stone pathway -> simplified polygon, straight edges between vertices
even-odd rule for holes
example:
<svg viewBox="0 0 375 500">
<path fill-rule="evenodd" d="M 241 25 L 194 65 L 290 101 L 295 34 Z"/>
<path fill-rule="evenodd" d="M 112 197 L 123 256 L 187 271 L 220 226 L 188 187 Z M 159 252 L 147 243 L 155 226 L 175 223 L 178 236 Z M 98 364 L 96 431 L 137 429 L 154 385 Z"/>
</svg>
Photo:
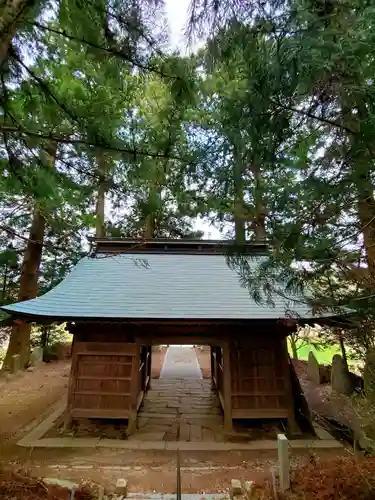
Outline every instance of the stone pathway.
<svg viewBox="0 0 375 500">
<path fill-rule="evenodd" d="M 190 378 L 193 379 L 201 379 L 202 377 L 195 351 L 193 347 L 185 346 L 170 346 L 167 351 L 161 371 L 160 378 L 167 379 L 165 378 L 182 379 Z"/>
<path fill-rule="evenodd" d="M 206 379 L 179 379 L 165 378 L 152 381 L 152 387 L 148 392 L 140 409 L 138 419 L 138 429 L 129 440 L 156 441 L 224 441 L 224 433 L 222 412 L 218 398 L 211 390 L 211 381 Z"/>
</svg>

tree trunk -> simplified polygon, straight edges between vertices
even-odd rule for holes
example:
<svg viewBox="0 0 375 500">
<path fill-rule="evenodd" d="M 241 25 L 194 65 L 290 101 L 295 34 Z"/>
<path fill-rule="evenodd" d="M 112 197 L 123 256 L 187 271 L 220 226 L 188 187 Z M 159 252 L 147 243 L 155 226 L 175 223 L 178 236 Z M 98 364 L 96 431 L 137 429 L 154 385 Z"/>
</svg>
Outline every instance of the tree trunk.
<svg viewBox="0 0 375 500">
<path fill-rule="evenodd" d="M 7 286 L 8 272 L 8 267 L 7 263 L 5 263 L 5 267 L 3 275 L 3 279 L 2 294 L 2 298 L 1 302 L 3 303 L 5 302 L 5 298 Z"/>
<path fill-rule="evenodd" d="M 149 189 L 148 198 L 148 202 L 145 215 L 144 222 L 144 239 L 152 239 L 156 237 L 157 221 L 158 213 L 160 209 L 161 205 L 161 188 L 164 178 L 160 172 L 156 177 L 156 178 L 152 180 Z"/>
<path fill-rule="evenodd" d="M 243 172 L 241 160 L 240 156 L 237 151 L 234 160 L 235 162 L 233 175 L 234 189 L 234 216 L 235 234 L 235 238 L 236 242 L 240 244 L 244 243 L 246 239 L 245 222 L 245 214 L 243 186 Z"/>
<path fill-rule="evenodd" d="M 372 179 L 373 156 L 369 149 L 369 144 L 358 135 L 356 135 L 350 139 L 352 142 L 351 155 L 353 163 L 353 176 L 357 191 L 357 212 L 361 230 L 363 235 L 363 240 L 371 286 L 375 287 L 375 208 L 374 189 Z M 360 123 L 367 121 L 369 117 L 365 99 L 358 98 L 356 101 L 349 100 L 349 104 L 343 103 L 343 112 L 344 124 L 350 128 L 360 133 Z M 359 112 L 355 115 L 351 112 L 353 108 L 357 108 Z"/>
<path fill-rule="evenodd" d="M 45 218 L 37 205 L 35 205 L 30 233 L 25 252 L 21 270 L 20 287 L 18 301 L 22 301 L 31 299 L 37 297 L 39 269 L 41 261 L 45 228 Z M 27 368 L 30 354 L 30 342 L 31 324 L 22 321 L 12 327 L 9 345 L 4 362 L 4 367 L 9 368 L 11 364 L 11 357 L 15 354 L 19 354 L 21 359 L 21 367 Z"/>
<path fill-rule="evenodd" d="M 298 359 L 298 354 L 297 343 L 295 339 L 294 339 L 292 335 L 288 338 L 290 339 L 290 343 L 292 350 L 292 355 L 293 359 Z"/>
<path fill-rule="evenodd" d="M 106 159 L 103 153 L 99 152 L 97 156 L 98 168 L 99 183 L 97 196 L 96 211 L 96 238 L 105 238 L 105 205 L 106 183 L 107 164 Z"/>
<path fill-rule="evenodd" d="M 363 235 L 363 239 L 369 273 L 373 287 L 375 284 L 375 202 L 373 194 L 373 187 L 370 178 L 369 174 L 361 177 L 358 184 L 358 215 Z"/>
<path fill-rule="evenodd" d="M 253 226 L 255 238 L 255 243 L 264 243 L 266 240 L 265 217 L 265 208 L 263 202 L 260 188 L 261 182 L 261 171 L 259 165 L 252 165 L 250 168 L 253 174 L 254 178 L 254 187 L 253 194 L 254 202 L 255 216 L 253 222 Z"/>
<path fill-rule="evenodd" d="M 146 239 L 153 239 L 155 235 L 155 217 L 153 213 L 148 213 L 145 220 L 144 237 Z"/>
<path fill-rule="evenodd" d="M 35 298 L 37 296 L 39 271 L 42 256 L 43 244 L 45 232 L 45 218 L 37 202 L 35 202 L 33 216 L 28 240 L 21 269 L 20 285 L 18 301 L 23 301 Z M 20 361 L 21 367 L 26 368 L 28 364 L 30 355 L 30 342 L 31 324 L 19 320 L 12 328 L 9 344 L 3 366 L 6 369 L 10 367 L 12 356 L 16 354 L 20 354 Z M 48 160 L 53 167 L 55 161 L 57 145 L 53 144 L 48 151 Z M 43 153 L 41 161 L 45 161 Z"/>
<path fill-rule="evenodd" d="M 28 12 L 40 2 L 36 0 L 6 0 L 1 2 L 0 9 L 0 71 L 3 70 L 4 66 L 8 59 L 12 40 L 17 31 L 19 25 L 25 17 Z"/>
</svg>

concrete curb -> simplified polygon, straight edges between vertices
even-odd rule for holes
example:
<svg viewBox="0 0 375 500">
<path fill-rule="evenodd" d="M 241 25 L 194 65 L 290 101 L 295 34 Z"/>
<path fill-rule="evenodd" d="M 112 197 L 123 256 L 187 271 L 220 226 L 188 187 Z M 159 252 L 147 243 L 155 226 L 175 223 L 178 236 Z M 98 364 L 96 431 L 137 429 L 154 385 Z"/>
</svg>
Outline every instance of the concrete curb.
<svg viewBox="0 0 375 500">
<path fill-rule="evenodd" d="M 17 443 L 19 446 L 36 448 L 105 448 L 135 450 L 164 451 L 175 451 L 179 450 L 186 451 L 277 451 L 277 441 L 269 440 L 261 440 L 248 443 L 242 443 L 198 442 L 188 442 L 138 441 L 123 441 L 112 439 L 88 438 L 46 438 L 44 439 L 34 440 L 24 439 Z M 334 439 L 330 440 L 303 440 L 289 441 L 291 450 L 313 449 L 311 450 L 328 449 L 342 449 L 343 445 Z"/>
<path fill-rule="evenodd" d="M 122 440 L 99 438 L 84 438 L 68 437 L 42 438 L 51 429 L 55 422 L 62 414 L 67 406 L 65 397 L 59 404 L 54 412 L 29 433 L 16 443 L 19 446 L 33 448 L 106 448 L 132 450 L 165 451 L 234 451 L 277 451 L 277 440 L 258 440 L 245 443 L 241 443 L 202 441 L 152 441 Z M 315 428 L 318 438 L 316 439 L 310 439 L 290 440 L 289 443 L 291 450 L 299 450 L 308 449 L 312 450 L 327 449 L 342 449 L 343 445 L 331 436 L 327 431 L 316 424 Z"/>
</svg>

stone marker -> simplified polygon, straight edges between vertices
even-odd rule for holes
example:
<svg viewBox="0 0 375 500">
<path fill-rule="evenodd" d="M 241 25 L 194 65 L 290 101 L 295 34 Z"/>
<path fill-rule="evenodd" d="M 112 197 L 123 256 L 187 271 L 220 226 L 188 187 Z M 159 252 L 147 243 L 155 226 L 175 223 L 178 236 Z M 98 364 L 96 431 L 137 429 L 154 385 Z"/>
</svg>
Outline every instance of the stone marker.
<svg viewBox="0 0 375 500">
<path fill-rule="evenodd" d="M 43 362 L 43 348 L 41 347 L 35 347 L 31 353 L 30 358 L 30 363 L 32 366 L 36 366 L 39 365 Z"/>
<path fill-rule="evenodd" d="M 308 357 L 308 375 L 311 381 L 313 381 L 317 386 L 321 383 L 320 371 L 320 367 L 318 362 L 313 352 L 311 351 L 310 350 Z"/>
<path fill-rule="evenodd" d="M 332 357 L 332 368 L 331 381 L 332 391 L 342 394 L 350 395 L 353 391 L 353 388 L 350 375 L 348 370 L 342 357 L 338 353 Z"/>
<path fill-rule="evenodd" d="M 126 497 L 127 495 L 127 480 L 122 478 L 119 478 L 116 483 L 116 494 L 120 494 Z"/>
<path fill-rule="evenodd" d="M 331 375 L 332 371 L 331 366 L 321 365 L 319 365 L 320 375 L 320 383 L 330 383 L 331 381 Z"/>
<path fill-rule="evenodd" d="M 72 481 L 56 478 L 45 478 L 44 477 L 43 482 L 47 484 L 59 486 L 66 489 L 70 490 L 70 491 L 74 489 L 75 490 L 79 488 L 79 484 L 71 482 Z"/>
<path fill-rule="evenodd" d="M 364 392 L 370 403 L 374 404 L 375 400 L 375 349 L 370 347 L 366 355 L 366 359 L 364 371 L 363 375 L 364 383 Z"/>
<path fill-rule="evenodd" d="M 17 374 L 20 370 L 21 367 L 20 362 L 20 355 L 16 354 L 14 355 L 12 355 L 11 368 L 11 373 L 13 374 Z"/>
<path fill-rule="evenodd" d="M 240 480 L 236 479 L 232 479 L 231 481 L 230 494 L 231 498 L 242 495 L 242 485 Z"/>
<path fill-rule="evenodd" d="M 278 450 L 279 475 L 280 490 L 284 491 L 290 488 L 290 474 L 289 451 L 289 445 L 287 437 L 283 434 L 277 434 Z"/>
<path fill-rule="evenodd" d="M 251 500 L 253 492 L 253 488 L 254 482 L 252 481 L 245 481 L 244 484 L 244 489 L 245 495 L 247 499 L 247 500 Z"/>
<path fill-rule="evenodd" d="M 103 500 L 104 496 L 104 488 L 103 486 L 99 486 L 98 491 L 98 500 Z"/>
</svg>

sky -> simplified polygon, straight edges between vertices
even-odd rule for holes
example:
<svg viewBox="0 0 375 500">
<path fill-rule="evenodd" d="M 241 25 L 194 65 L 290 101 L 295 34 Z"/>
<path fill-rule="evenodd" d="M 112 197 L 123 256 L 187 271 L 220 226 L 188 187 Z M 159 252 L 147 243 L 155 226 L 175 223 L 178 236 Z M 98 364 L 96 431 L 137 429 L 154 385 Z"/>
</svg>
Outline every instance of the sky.
<svg viewBox="0 0 375 500">
<path fill-rule="evenodd" d="M 168 19 L 170 38 L 170 44 L 173 49 L 178 48 L 184 53 L 187 47 L 187 42 L 184 36 L 184 30 L 185 30 L 188 17 L 188 13 L 190 2 L 190 0 L 165 0 L 165 4 L 166 14 Z"/>
</svg>

